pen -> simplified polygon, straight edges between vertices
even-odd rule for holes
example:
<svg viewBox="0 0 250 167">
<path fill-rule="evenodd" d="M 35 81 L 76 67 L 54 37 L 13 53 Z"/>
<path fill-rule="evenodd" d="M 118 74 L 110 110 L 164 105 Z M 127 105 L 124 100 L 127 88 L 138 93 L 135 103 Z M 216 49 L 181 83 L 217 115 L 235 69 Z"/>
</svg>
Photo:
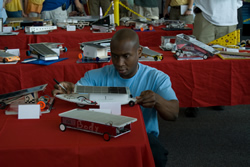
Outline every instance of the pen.
<svg viewBox="0 0 250 167">
<path fill-rule="evenodd" d="M 67 89 L 54 78 L 53 80 L 63 89 L 67 92 Z"/>
</svg>

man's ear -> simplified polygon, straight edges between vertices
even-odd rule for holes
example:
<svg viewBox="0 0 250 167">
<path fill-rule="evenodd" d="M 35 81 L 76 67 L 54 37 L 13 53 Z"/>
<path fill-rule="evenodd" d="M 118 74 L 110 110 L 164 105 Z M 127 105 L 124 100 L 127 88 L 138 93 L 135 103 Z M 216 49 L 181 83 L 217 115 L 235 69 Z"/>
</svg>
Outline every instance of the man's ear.
<svg viewBox="0 0 250 167">
<path fill-rule="evenodd" d="M 142 52 L 142 50 L 143 48 L 140 46 L 139 47 L 137 50 L 137 54 L 140 59 Z"/>
</svg>

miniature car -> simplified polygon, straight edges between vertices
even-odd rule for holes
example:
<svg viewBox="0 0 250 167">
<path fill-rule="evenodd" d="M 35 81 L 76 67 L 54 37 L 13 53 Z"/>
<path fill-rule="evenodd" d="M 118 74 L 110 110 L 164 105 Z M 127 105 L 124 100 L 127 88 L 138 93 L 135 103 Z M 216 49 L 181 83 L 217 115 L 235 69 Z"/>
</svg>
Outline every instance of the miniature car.
<svg viewBox="0 0 250 167">
<path fill-rule="evenodd" d="M 0 62 L 6 63 L 11 62 L 19 61 L 20 59 L 20 57 L 3 51 L 0 51 Z"/>
<path fill-rule="evenodd" d="M 62 21 L 58 21 L 57 24 L 58 28 L 59 27 L 67 29 L 65 28 L 69 25 L 76 26 L 77 29 L 82 29 L 86 26 L 89 26 L 89 22 L 85 22 L 84 20 L 76 19 L 66 19 Z"/>
<path fill-rule="evenodd" d="M 27 98 L 22 100 L 25 102 L 30 103 L 35 103 L 35 100 L 31 100 L 33 99 L 37 99 L 38 95 L 37 92 L 42 91 L 46 88 L 47 84 L 43 84 L 45 85 L 42 85 L 25 89 L 20 90 L 12 92 L 5 94 L 1 94 L 0 97 L 0 109 L 4 109 L 8 104 L 10 104 L 15 101 L 23 97 L 25 97 Z M 29 94 L 33 94 L 33 96 L 29 96 Z"/>
<path fill-rule="evenodd" d="M 89 132 L 97 134 L 103 135 L 103 139 L 106 141 L 109 141 L 111 137 L 115 138 L 122 135 L 130 132 L 131 130 L 131 123 L 135 122 L 138 120 L 135 118 L 124 116 L 111 114 L 93 111 L 89 110 L 78 109 L 74 109 L 69 111 L 68 111 L 58 114 L 61 118 L 61 122 L 59 126 L 60 130 L 63 132 L 68 128 Z"/>
<path fill-rule="evenodd" d="M 167 29 L 181 29 L 185 27 L 185 22 L 180 20 L 169 20 L 165 21 L 164 25 L 165 24 Z"/>
<path fill-rule="evenodd" d="M 146 57 L 146 58 L 149 57 L 153 57 L 155 61 L 162 60 L 163 58 L 162 54 L 152 50 L 146 47 L 141 47 L 143 48 L 141 56 Z"/>
<path fill-rule="evenodd" d="M 146 58 L 149 57 L 153 57 L 155 61 L 162 60 L 163 58 L 163 56 L 159 55 L 152 56 L 145 54 L 142 53 L 140 59 L 142 56 Z"/>
<path fill-rule="evenodd" d="M 12 56 L 10 57 L 6 57 L 4 58 L 0 57 L 0 61 L 4 63 L 11 62 L 19 61 L 20 59 L 20 57 L 18 56 Z"/>
<path fill-rule="evenodd" d="M 136 98 L 132 98 L 132 96 L 128 87 L 115 87 L 95 86 L 86 86 L 76 85 L 75 88 L 74 93 L 70 94 L 60 94 L 56 95 L 57 98 L 71 102 L 82 105 L 100 105 L 100 103 L 105 102 L 118 102 L 122 105 L 129 104 L 131 107 L 135 105 Z"/>
<path fill-rule="evenodd" d="M 98 44 L 92 43 L 85 43 L 83 49 L 83 53 L 80 53 L 78 56 L 79 59 L 92 59 L 97 61 L 97 62 L 102 59 L 110 59 L 110 56 L 108 54 L 109 46 L 103 46 Z"/>
<path fill-rule="evenodd" d="M 152 31 L 154 29 L 153 26 L 149 26 L 148 24 L 136 22 L 135 25 L 136 26 L 132 29 L 137 30 L 144 31 L 148 30 Z"/>
<path fill-rule="evenodd" d="M 210 46 L 207 45 L 197 40 L 191 36 L 190 36 L 183 34 L 180 34 L 176 35 L 176 48 L 177 46 L 175 53 L 176 57 L 182 57 L 186 56 L 187 57 L 196 56 L 203 57 L 204 60 L 208 58 L 208 57 L 212 57 L 214 54 L 218 54 L 219 52 L 220 51 L 216 50 Z"/>
<path fill-rule="evenodd" d="M 146 30 L 150 31 L 154 30 L 154 29 L 151 22 L 147 22 L 147 20 L 142 20 L 138 19 L 134 20 L 128 20 L 130 19 L 126 17 L 126 18 L 119 20 L 124 24 L 128 27 L 128 26 L 132 27 L 133 30 L 138 31 L 148 31 Z"/>
</svg>

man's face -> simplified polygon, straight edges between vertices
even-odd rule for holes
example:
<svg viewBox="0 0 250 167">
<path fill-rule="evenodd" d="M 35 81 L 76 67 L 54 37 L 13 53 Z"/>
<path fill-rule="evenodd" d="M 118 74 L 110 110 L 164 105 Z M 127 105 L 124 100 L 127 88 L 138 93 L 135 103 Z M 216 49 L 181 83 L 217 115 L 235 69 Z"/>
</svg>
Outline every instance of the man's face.
<svg viewBox="0 0 250 167">
<path fill-rule="evenodd" d="M 134 42 L 123 40 L 118 42 L 114 41 L 111 44 L 111 55 L 113 64 L 116 69 L 121 77 L 126 79 L 129 78 L 133 77 L 136 73 L 138 69 L 138 60 L 141 54 L 142 49 L 137 47 L 134 43 Z"/>
</svg>

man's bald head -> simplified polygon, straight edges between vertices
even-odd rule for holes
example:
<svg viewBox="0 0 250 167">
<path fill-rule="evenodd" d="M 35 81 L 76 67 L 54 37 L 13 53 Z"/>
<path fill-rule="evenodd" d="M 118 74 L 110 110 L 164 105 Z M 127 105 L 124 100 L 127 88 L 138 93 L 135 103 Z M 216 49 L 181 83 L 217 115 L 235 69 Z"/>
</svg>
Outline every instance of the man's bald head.
<svg viewBox="0 0 250 167">
<path fill-rule="evenodd" d="M 142 49 L 139 44 L 139 38 L 136 32 L 130 29 L 121 29 L 114 34 L 111 40 L 111 46 L 110 44 L 112 62 L 115 68 L 121 77 L 125 79 L 133 77 L 136 73 L 138 69 L 138 60 L 141 55 Z"/>
<path fill-rule="evenodd" d="M 139 38 L 136 32 L 130 29 L 126 28 L 124 29 L 122 29 L 116 32 L 113 36 L 111 40 L 111 46 L 113 42 L 114 43 L 120 42 L 119 43 L 121 42 L 121 44 L 123 40 L 123 42 L 126 41 L 132 42 L 135 44 L 133 45 L 137 47 L 135 48 L 139 48 Z"/>
</svg>

